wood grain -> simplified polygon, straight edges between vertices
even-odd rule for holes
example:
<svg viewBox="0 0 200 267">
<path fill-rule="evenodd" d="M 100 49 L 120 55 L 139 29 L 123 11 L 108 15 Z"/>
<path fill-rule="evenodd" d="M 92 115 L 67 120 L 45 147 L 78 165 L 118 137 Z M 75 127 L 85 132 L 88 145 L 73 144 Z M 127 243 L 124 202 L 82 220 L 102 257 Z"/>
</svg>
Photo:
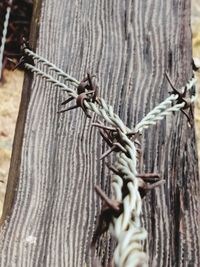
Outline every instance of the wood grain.
<svg viewBox="0 0 200 267">
<path fill-rule="evenodd" d="M 105 167 L 105 162 L 100 162 L 99 158 L 106 148 L 99 135 L 91 126 L 91 121 L 85 119 L 81 110 L 58 114 L 59 105 L 66 97 L 63 92 L 38 77 L 34 77 L 32 85 L 25 84 L 24 88 L 31 96 L 25 109 L 19 110 L 25 117 L 25 125 L 22 129 L 24 135 L 16 136 L 22 143 L 22 149 L 15 147 L 13 153 L 21 158 L 19 171 L 17 175 L 12 171 L 9 178 L 10 182 L 18 176 L 18 186 L 12 185 L 9 190 L 16 190 L 13 208 L 11 214 L 2 227 L 0 237 L 0 266 L 84 266 L 85 262 L 91 267 L 89 246 L 95 226 L 95 219 L 99 211 L 100 201 L 94 193 L 94 184 L 100 184 L 109 194 L 111 175 Z M 192 75 L 191 58 L 190 0 L 131 1 L 127 0 L 96 1 L 80 0 L 69 1 L 61 0 L 49 0 L 42 3 L 38 44 L 36 51 L 81 81 L 87 70 L 98 75 L 100 94 L 113 108 L 130 128 L 142 119 L 144 115 L 167 96 L 170 89 L 164 76 L 166 70 L 178 86 L 183 86 Z M 157 189 L 146 197 L 143 207 L 142 221 L 148 231 L 148 240 L 146 244 L 150 266 L 200 266 L 199 213 L 199 188 L 198 164 L 194 129 L 188 127 L 186 118 L 181 114 L 170 117 L 153 127 L 144 134 L 143 142 L 144 152 L 144 171 L 159 172 L 166 181 L 164 188 Z M 111 250 L 109 238 L 106 238 L 99 243 L 98 252 L 106 265 Z M 15 162 L 11 163 L 11 171 L 17 166 Z M 4 209 L 4 219 L 8 213 L 9 209 Z"/>
</svg>

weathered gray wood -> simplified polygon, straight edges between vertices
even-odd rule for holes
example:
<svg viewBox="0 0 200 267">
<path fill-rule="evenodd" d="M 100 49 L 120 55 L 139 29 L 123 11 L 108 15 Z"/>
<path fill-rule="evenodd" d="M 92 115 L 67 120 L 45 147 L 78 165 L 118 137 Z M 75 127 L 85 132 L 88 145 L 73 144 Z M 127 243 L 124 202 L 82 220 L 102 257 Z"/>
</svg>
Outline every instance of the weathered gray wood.
<svg viewBox="0 0 200 267">
<path fill-rule="evenodd" d="M 93 186 L 98 183 L 109 192 L 110 188 L 110 175 L 103 162 L 99 162 L 100 156 L 106 148 L 99 135 L 91 126 L 91 121 L 86 122 L 82 111 L 72 111 L 61 115 L 57 114 L 61 102 L 65 97 L 63 92 L 36 76 L 31 86 L 25 85 L 23 90 L 31 95 L 27 110 L 21 109 L 19 117 L 27 115 L 23 135 L 16 137 L 22 144 L 22 152 L 18 146 L 14 148 L 13 155 L 21 157 L 19 173 L 15 174 L 13 170 L 20 163 L 12 162 L 9 180 L 19 178 L 12 211 L 1 231 L 0 254 L 1 266 L 83 266 L 86 261 L 90 267 L 89 246 L 100 202 L 94 194 Z M 190 0 L 180 0 L 130 1 L 126 0 L 104 1 L 79 1 L 51 0 L 43 2 L 40 23 L 40 32 L 36 51 L 81 81 L 87 70 L 97 75 L 101 89 L 100 93 L 126 123 L 129 127 L 133 127 L 143 116 L 168 95 L 169 87 L 163 75 L 167 70 L 177 86 L 183 86 L 192 75 L 191 62 Z M 186 119 L 181 113 L 168 118 L 146 132 L 144 138 L 144 171 L 158 171 L 166 181 L 166 185 L 161 189 L 157 189 L 145 198 L 142 219 L 149 234 L 146 246 L 149 256 L 150 266 L 200 266 L 199 242 L 199 181 L 194 130 L 188 127 Z M 109 253 L 109 241 L 99 244 L 99 251 L 106 263 Z M 10 211 L 11 203 L 8 198 L 8 207 L 4 209 L 4 218 Z M 9 187 L 11 194 L 14 184 Z"/>
</svg>

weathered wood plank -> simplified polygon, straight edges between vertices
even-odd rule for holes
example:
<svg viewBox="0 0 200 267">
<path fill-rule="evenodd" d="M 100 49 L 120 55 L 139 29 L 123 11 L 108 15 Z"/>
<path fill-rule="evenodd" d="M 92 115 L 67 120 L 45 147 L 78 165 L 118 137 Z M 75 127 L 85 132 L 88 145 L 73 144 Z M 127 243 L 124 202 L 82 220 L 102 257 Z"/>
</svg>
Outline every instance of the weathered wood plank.
<svg viewBox="0 0 200 267">
<path fill-rule="evenodd" d="M 86 261 L 90 267 L 89 246 L 95 224 L 95 217 L 99 209 L 99 199 L 94 195 L 93 184 L 99 184 L 109 192 L 110 175 L 103 162 L 99 162 L 100 156 L 106 148 L 99 135 L 91 126 L 90 120 L 85 123 L 83 111 L 72 111 L 61 115 L 57 114 L 61 102 L 65 97 L 63 93 L 38 77 L 34 77 L 32 85 L 24 85 L 24 92 L 30 93 L 30 99 L 27 103 L 27 111 L 21 109 L 20 113 L 25 117 L 25 127 L 19 126 L 22 132 L 18 138 L 22 144 L 22 151 L 19 146 L 14 148 L 13 155 L 22 157 L 18 174 L 18 184 L 11 215 L 1 231 L 0 254 L 1 266 L 83 266 Z M 161 0 L 149 1 L 129 0 L 101 1 L 79 1 L 49 0 L 42 3 L 39 37 L 37 45 L 37 52 L 80 80 L 84 77 L 87 69 L 97 74 L 101 90 L 100 94 L 115 110 L 129 127 L 133 127 L 143 116 L 168 95 L 169 86 L 164 78 L 166 70 L 174 80 L 177 86 L 183 86 L 192 75 L 191 64 L 190 0 L 167 1 Z M 148 195 L 144 203 L 143 220 L 149 234 L 146 246 L 150 257 L 150 265 L 161 266 L 200 266 L 199 247 L 198 211 L 199 201 L 199 181 L 194 130 L 188 127 L 186 119 L 180 114 L 168 118 L 146 132 L 144 139 L 144 171 L 159 171 L 166 181 L 166 185 Z M 109 251 L 109 241 L 106 240 L 99 249 L 104 261 L 107 262 Z M 9 181 L 16 177 L 14 170 L 19 164 L 12 161 Z M 10 207 L 4 211 L 4 218 Z"/>
</svg>

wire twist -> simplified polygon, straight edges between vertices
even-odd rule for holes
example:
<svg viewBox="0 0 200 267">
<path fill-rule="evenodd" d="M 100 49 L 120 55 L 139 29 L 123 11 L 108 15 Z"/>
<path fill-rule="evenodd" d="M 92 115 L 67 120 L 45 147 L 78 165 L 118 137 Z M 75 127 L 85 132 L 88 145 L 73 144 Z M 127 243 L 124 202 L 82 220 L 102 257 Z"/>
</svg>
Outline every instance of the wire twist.
<svg viewBox="0 0 200 267">
<path fill-rule="evenodd" d="M 69 81 L 76 86 L 79 85 L 79 81 L 74 78 L 71 76 L 67 74 L 62 70 L 59 68 L 54 64 L 45 59 L 45 58 L 38 55 L 31 50 L 27 48 L 25 48 L 24 51 L 27 55 L 31 56 L 35 61 L 36 59 L 38 63 L 43 63 L 43 66 L 45 66 L 49 67 L 49 70 L 54 71 L 55 71 L 58 76 L 63 77 L 65 81 Z"/>
<path fill-rule="evenodd" d="M 153 125 L 157 123 L 157 121 L 162 120 L 163 120 L 165 116 L 169 115 L 170 113 L 180 111 L 182 107 L 183 108 L 185 104 L 183 103 L 177 104 L 173 104 L 174 101 L 177 100 L 178 96 L 177 94 L 173 94 L 170 96 L 162 102 L 151 111 L 135 126 L 135 130 L 136 132 L 139 131 L 140 133 L 145 129 L 146 129 L 151 125 Z M 198 80 L 194 77 L 186 84 L 187 90 L 193 89 L 192 88 L 195 84 L 197 81 Z M 196 97 L 194 96 L 191 97 L 191 102 L 194 102 Z M 184 88 L 181 88 L 181 92 L 182 90 Z"/>
<path fill-rule="evenodd" d="M 118 244 L 115 250 L 114 255 L 114 259 L 116 266 L 124 266 L 128 267 L 137 266 L 140 264 L 140 266 L 147 266 L 147 256 L 145 252 L 144 254 L 142 243 L 147 237 L 147 233 L 145 229 L 140 226 L 140 216 L 142 209 L 142 202 L 140 194 L 138 188 L 140 183 L 140 179 L 136 177 L 137 173 L 136 166 L 136 149 L 134 144 L 127 136 L 127 135 L 121 132 L 121 136 L 126 145 L 125 147 L 127 151 L 129 156 L 122 152 L 117 154 L 117 161 L 115 162 L 115 166 L 123 175 L 123 179 L 128 180 L 127 186 L 129 194 L 122 199 L 122 189 L 123 181 L 121 177 L 117 175 L 114 175 L 112 183 L 112 187 L 116 200 L 123 202 L 123 213 L 117 218 L 113 218 L 113 224 L 110 224 L 110 231 L 114 237 L 118 240 Z"/>
<path fill-rule="evenodd" d="M 49 75 L 28 63 L 25 63 L 24 65 L 26 69 L 37 75 L 43 77 L 41 78 L 45 78 L 48 82 L 50 82 L 55 86 L 57 86 L 61 88 L 66 91 L 69 95 L 75 98 L 78 96 L 76 92 L 72 89 L 70 88 L 66 85 L 55 79 L 50 75 Z"/>
</svg>

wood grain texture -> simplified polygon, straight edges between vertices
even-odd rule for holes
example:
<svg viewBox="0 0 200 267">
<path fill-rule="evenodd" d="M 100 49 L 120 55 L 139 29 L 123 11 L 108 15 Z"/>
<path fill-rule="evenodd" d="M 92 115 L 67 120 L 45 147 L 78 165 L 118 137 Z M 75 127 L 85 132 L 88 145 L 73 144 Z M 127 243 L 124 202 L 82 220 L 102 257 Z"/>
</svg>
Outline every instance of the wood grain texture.
<svg viewBox="0 0 200 267">
<path fill-rule="evenodd" d="M 22 150 L 15 148 L 13 153 L 18 153 L 21 161 L 13 209 L 11 214 L 1 229 L 0 240 L 0 266 L 60 266 L 84 266 L 85 261 L 91 267 L 89 247 L 95 225 L 95 217 L 99 212 L 100 201 L 94 193 L 94 184 L 99 184 L 109 193 L 111 175 L 103 162 L 99 162 L 100 155 L 105 151 L 106 147 L 96 130 L 92 129 L 90 120 L 85 123 L 84 113 L 80 110 L 58 115 L 59 104 L 66 98 L 63 92 L 38 77 L 35 76 L 31 86 L 25 85 L 23 90 L 29 90 L 30 100 L 27 106 L 25 126 L 23 131 Z M 190 0 L 131 1 L 127 0 L 100 1 L 78 0 L 71 1 L 59 0 L 43 0 L 41 12 L 39 37 L 36 51 L 81 81 L 87 70 L 98 75 L 100 94 L 114 109 L 129 127 L 133 128 L 135 124 L 141 120 L 145 114 L 161 101 L 168 96 L 169 86 L 164 78 L 164 74 L 167 70 L 177 86 L 183 86 L 192 75 L 191 62 Z M 142 221 L 149 233 L 146 249 L 149 254 L 149 266 L 200 266 L 199 214 L 198 210 L 200 193 L 196 147 L 194 129 L 188 127 L 186 119 L 182 114 L 173 116 L 169 117 L 146 132 L 143 139 L 144 155 L 144 171 L 159 172 L 166 181 L 164 188 L 157 189 L 146 197 L 143 207 Z M 98 251 L 105 263 L 109 256 L 111 243 L 108 238 L 100 241 Z M 15 168 L 15 162 L 12 162 L 11 168 Z M 13 172 L 9 179 L 16 176 Z"/>
</svg>

